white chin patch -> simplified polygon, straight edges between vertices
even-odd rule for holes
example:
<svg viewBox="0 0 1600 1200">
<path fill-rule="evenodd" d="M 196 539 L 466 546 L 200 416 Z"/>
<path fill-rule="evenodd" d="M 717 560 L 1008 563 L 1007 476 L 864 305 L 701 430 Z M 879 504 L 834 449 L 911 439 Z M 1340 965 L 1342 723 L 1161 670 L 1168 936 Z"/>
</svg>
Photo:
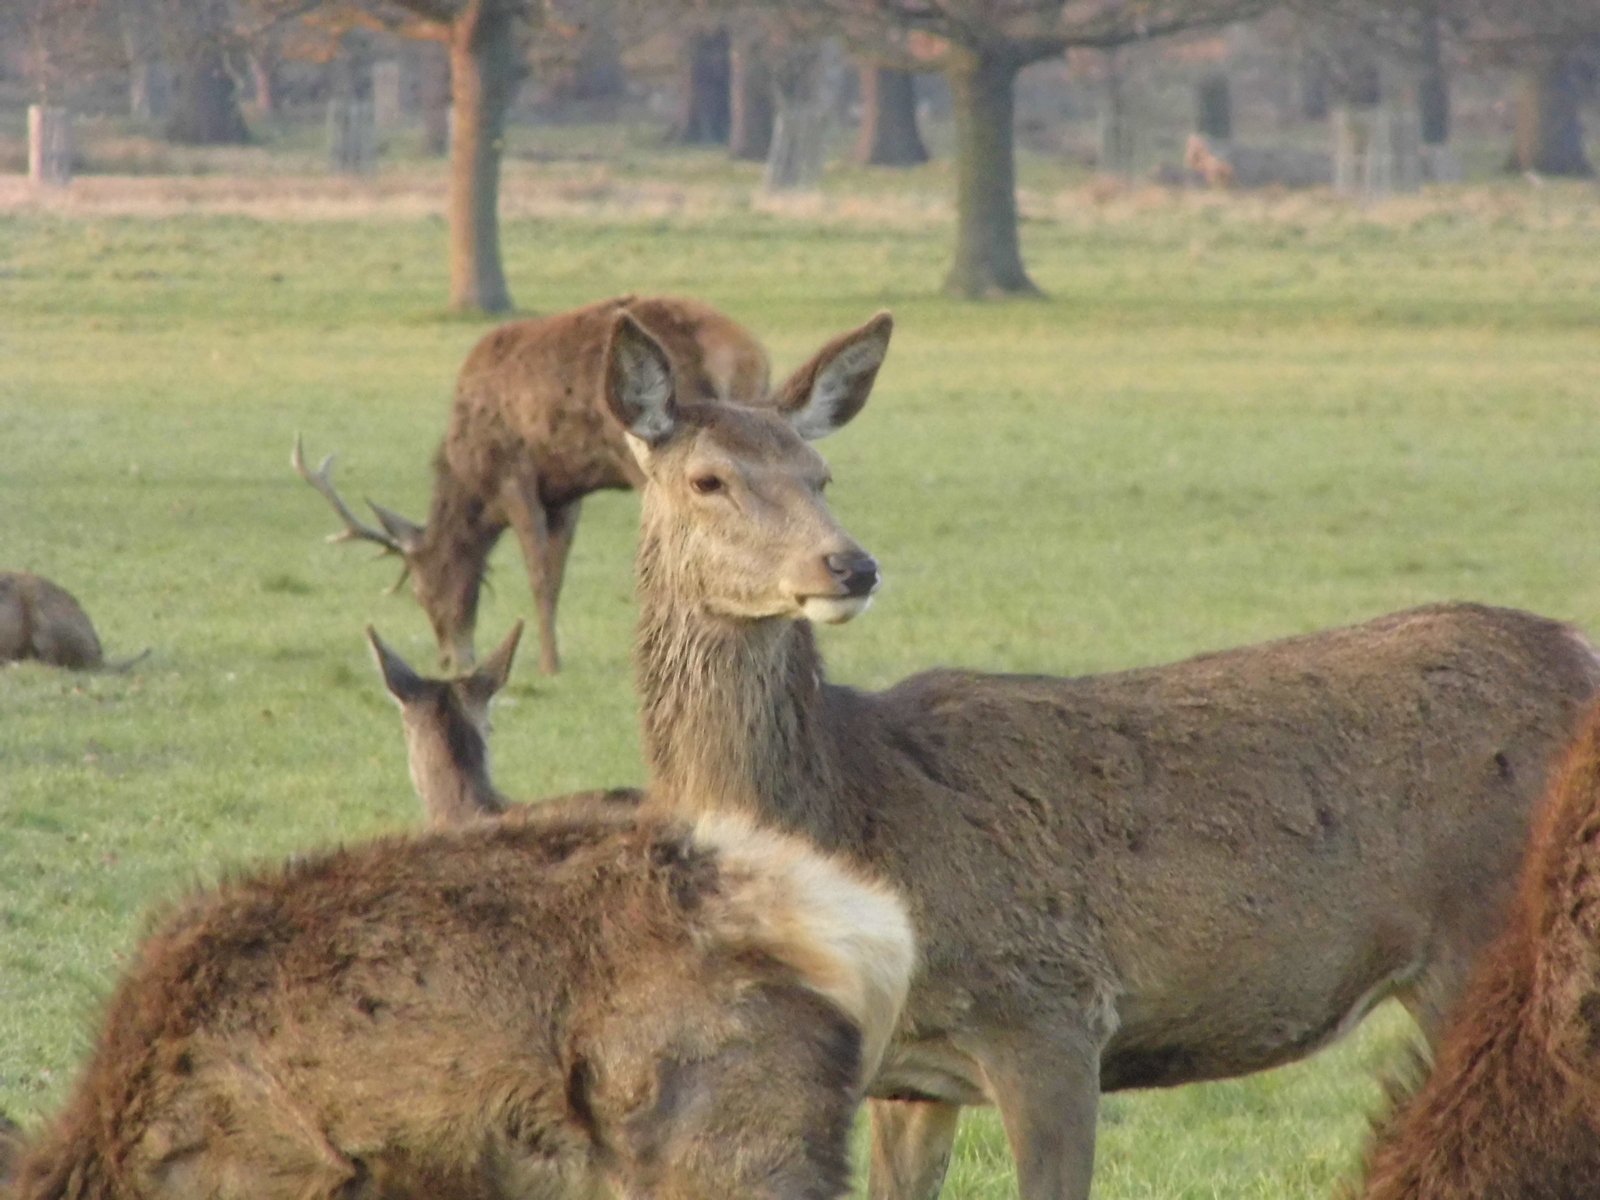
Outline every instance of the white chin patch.
<svg viewBox="0 0 1600 1200">
<path fill-rule="evenodd" d="M 825 624 L 842 624 L 863 613 L 870 605 L 872 596 L 860 597 L 807 597 L 801 603 L 802 616 L 814 623 Z"/>
</svg>

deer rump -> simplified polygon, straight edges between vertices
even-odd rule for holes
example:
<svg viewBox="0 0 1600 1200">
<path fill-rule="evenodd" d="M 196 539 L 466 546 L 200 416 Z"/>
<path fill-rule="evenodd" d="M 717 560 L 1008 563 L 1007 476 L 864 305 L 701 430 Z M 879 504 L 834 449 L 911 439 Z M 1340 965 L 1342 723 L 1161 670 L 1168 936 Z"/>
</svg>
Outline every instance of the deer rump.
<svg viewBox="0 0 1600 1200">
<path fill-rule="evenodd" d="M 7 1200 L 364 1197 L 480 1198 L 583 1193 L 601 1177 L 638 1196 L 831 1200 L 848 1186 L 847 1134 L 862 1086 L 899 1011 L 914 952 L 899 900 L 799 844 L 734 820 L 683 823 L 559 813 L 335 851 L 195 897 L 144 944 L 111 1001 L 99 1042 L 66 1110 L 21 1152 Z"/>
</svg>

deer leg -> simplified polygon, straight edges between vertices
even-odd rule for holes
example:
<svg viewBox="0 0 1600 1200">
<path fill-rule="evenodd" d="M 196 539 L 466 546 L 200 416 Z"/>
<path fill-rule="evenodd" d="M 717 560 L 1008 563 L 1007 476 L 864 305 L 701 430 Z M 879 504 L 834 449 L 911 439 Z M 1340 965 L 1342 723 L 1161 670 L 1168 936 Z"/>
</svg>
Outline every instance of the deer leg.
<svg viewBox="0 0 1600 1200">
<path fill-rule="evenodd" d="M 1092 1175 L 1100 1088 L 1099 1060 L 1101 1040 L 1086 1029 L 1057 1030 L 995 1039 L 973 1047 L 971 1053 L 982 1065 L 992 1095 L 999 1110 L 1017 1168 L 1020 1200 L 1088 1200 Z"/>
<path fill-rule="evenodd" d="M 541 629 L 547 625 L 551 632 L 552 656 L 554 652 L 554 634 L 558 602 L 563 585 L 566 565 L 581 511 L 581 500 L 574 500 L 546 511 L 547 536 L 547 554 L 545 570 L 546 596 L 541 606 Z"/>
<path fill-rule="evenodd" d="M 556 580 L 552 580 L 550 566 L 551 523 L 550 516 L 539 496 L 536 478 L 531 473 L 506 481 L 502 489 L 505 514 L 519 539 L 539 622 L 541 673 L 554 674 L 560 669 L 554 622 Z"/>
<path fill-rule="evenodd" d="M 933 1200 L 940 1192 L 949 1163 L 960 1112 L 958 1105 L 935 1101 L 877 1100 L 870 1101 L 871 1146 L 868 1187 L 869 1200 Z"/>
</svg>

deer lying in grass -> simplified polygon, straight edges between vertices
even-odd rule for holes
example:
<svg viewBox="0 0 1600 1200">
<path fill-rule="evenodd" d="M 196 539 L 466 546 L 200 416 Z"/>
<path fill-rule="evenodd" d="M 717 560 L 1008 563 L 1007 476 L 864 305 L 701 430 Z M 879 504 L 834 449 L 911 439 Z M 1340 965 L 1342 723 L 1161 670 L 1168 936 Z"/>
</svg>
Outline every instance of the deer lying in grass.
<svg viewBox="0 0 1600 1200">
<path fill-rule="evenodd" d="M 88 615 L 69 592 L 47 579 L 29 572 L 0 571 L 0 663 L 33 660 L 70 669 L 124 671 L 145 659 L 149 650 L 122 662 L 106 663 L 102 646 Z"/>
<path fill-rule="evenodd" d="M 828 467 L 807 443 L 845 424 L 863 407 L 891 337 L 887 314 L 831 342 L 763 409 L 697 403 L 676 388 L 671 360 L 638 323 L 621 314 L 608 351 L 609 400 L 645 475 L 637 566 L 640 610 L 635 659 L 650 785 L 645 806 L 684 813 L 735 811 L 796 832 L 881 873 L 908 895 L 923 957 L 896 1039 L 874 1084 L 873 1196 L 926 1198 L 938 1193 L 961 1105 L 998 1106 L 1027 1200 L 1088 1194 L 1099 1092 L 1236 1076 L 1301 1058 L 1346 1031 L 1383 997 L 1396 993 L 1430 1030 L 1497 921 L 1549 760 L 1600 685 L 1600 662 L 1574 629 L 1526 613 L 1468 605 L 1427 607 L 1340 629 L 1141 670 L 1075 679 L 930 670 L 877 694 L 826 683 L 810 622 L 848 620 L 865 608 L 878 582 L 877 564 L 840 527 L 822 496 Z"/>
<path fill-rule="evenodd" d="M 330 477 L 332 455 L 314 473 L 306 465 L 298 438 L 291 458 L 294 469 L 329 501 L 346 526 L 333 540 L 365 540 L 402 557 L 418 601 L 430 619 L 446 667 L 470 668 L 479 591 L 490 552 L 508 525 L 517 533 L 537 609 L 541 670 L 551 674 L 560 667 L 555 628 L 556 606 L 583 496 L 598 490 L 635 487 L 639 476 L 602 401 L 601 362 L 611 320 L 626 310 L 654 334 L 673 362 L 686 393 L 702 400 L 765 396 L 769 367 L 766 352 L 752 333 L 706 304 L 688 298 L 623 296 L 550 317 L 505 324 L 487 335 L 471 350 L 460 371 L 447 430 L 434 461 L 435 483 L 427 524 L 422 527 L 374 503 L 380 528 L 362 522 L 339 496 Z"/>
<path fill-rule="evenodd" d="M 1474 977 L 1439 1039 L 1432 1075 L 1384 1124 L 1371 1154 L 1365 1200 L 1562 1200 L 1595 1194 L 1600 1185 L 1600 709 L 1595 709 L 1572 746 L 1537 817 L 1508 925 L 1482 955 Z"/>
<path fill-rule="evenodd" d="M 499 648 L 468 675 L 445 681 L 421 677 L 368 626 L 366 635 L 387 689 L 401 709 L 411 779 L 430 826 L 441 829 L 485 818 L 523 818 L 553 804 L 614 806 L 620 812 L 636 806 L 643 794 L 634 788 L 581 792 L 528 804 L 509 801 L 492 783 L 487 740 L 489 703 L 506 683 L 523 627 L 519 620 Z"/>
<path fill-rule="evenodd" d="M 195 896 L 143 943 L 112 998 L 96 1047 L 63 1112 L 24 1146 L 7 1195 L 17 1200 L 474 1200 L 582 1195 L 601 1178 L 636 1200 L 830 1200 L 848 1187 L 847 1138 L 864 1076 L 874 1068 L 903 996 L 914 956 L 907 917 L 897 897 L 789 838 L 723 818 L 693 824 L 590 813 L 555 814 L 337 850 Z"/>
</svg>

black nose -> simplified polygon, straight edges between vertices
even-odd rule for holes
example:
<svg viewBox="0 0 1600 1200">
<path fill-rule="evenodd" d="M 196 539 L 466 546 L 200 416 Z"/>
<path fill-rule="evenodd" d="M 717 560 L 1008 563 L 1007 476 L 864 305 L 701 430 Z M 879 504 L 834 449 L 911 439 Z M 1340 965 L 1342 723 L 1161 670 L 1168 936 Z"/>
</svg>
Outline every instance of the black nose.
<svg viewBox="0 0 1600 1200">
<path fill-rule="evenodd" d="M 850 552 L 830 554 L 825 560 L 828 567 L 848 596 L 859 597 L 871 594 L 879 583 L 879 570 L 876 561 L 867 553 L 856 550 Z"/>
</svg>

